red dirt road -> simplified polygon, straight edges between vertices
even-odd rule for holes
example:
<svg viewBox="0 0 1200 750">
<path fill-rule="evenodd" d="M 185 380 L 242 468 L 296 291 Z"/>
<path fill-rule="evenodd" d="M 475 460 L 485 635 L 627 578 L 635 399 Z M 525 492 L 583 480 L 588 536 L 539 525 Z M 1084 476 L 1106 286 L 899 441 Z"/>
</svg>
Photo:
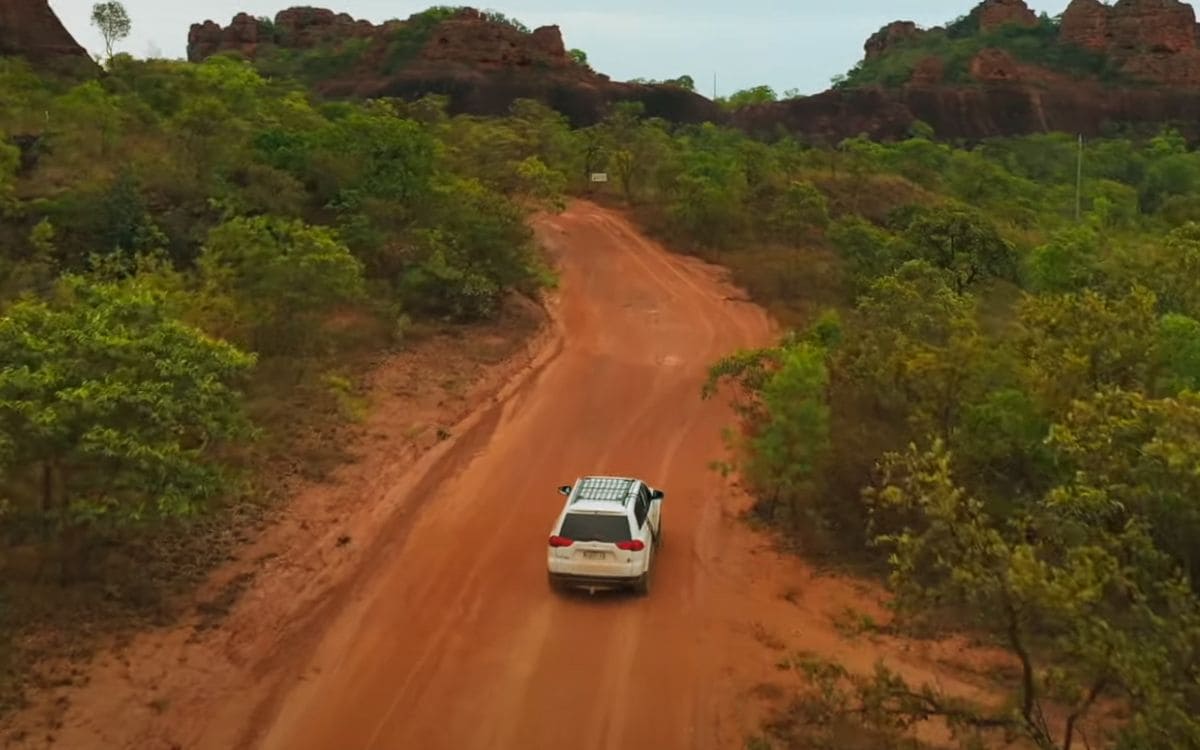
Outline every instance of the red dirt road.
<svg viewBox="0 0 1200 750">
<path fill-rule="evenodd" d="M 537 232 L 562 269 L 546 346 L 518 377 L 416 463 L 397 438 L 414 416 L 392 406 L 376 412 L 357 461 L 292 501 L 286 522 L 256 545 L 270 550 L 252 585 L 219 627 L 201 632 L 185 624 L 146 634 L 96 661 L 86 687 L 43 698 L 66 711 L 49 715 L 54 732 L 25 733 L 21 747 L 109 748 L 127 750 L 460 750 L 552 747 L 564 742 L 580 748 L 741 748 L 772 696 L 785 696 L 796 678 L 774 667 L 789 650 L 809 650 L 866 671 L 881 657 L 912 680 L 933 680 L 964 697 L 981 696 L 983 667 L 964 672 L 956 643 L 911 643 L 878 636 L 846 638 L 832 621 L 851 607 L 884 621 L 876 588 L 815 574 L 801 560 L 772 552 L 770 540 L 734 518 L 747 501 L 708 467 L 724 454 L 719 432 L 733 417 L 720 400 L 701 401 L 698 394 L 709 364 L 738 348 L 772 341 L 772 322 L 708 265 L 664 251 L 615 213 L 580 202 L 563 214 L 538 221 Z M 641 475 L 667 492 L 663 510 L 665 540 L 649 596 L 554 594 L 545 579 L 545 539 L 562 500 L 554 488 L 588 472 Z"/>
<path fill-rule="evenodd" d="M 312 677 L 288 692 L 272 722 L 250 744 L 269 750 L 336 748 L 546 748 L 565 741 L 582 748 L 717 747 L 715 687 L 722 675 L 722 653 L 714 632 L 730 602 L 713 571 L 719 565 L 725 527 L 721 496 L 728 491 L 706 464 L 721 456 L 720 429 L 731 419 L 722 405 L 698 399 L 707 365 L 736 348 L 769 341 L 770 324 L 759 308 L 723 299 L 731 294 L 709 269 L 663 252 L 610 213 L 579 204 L 566 214 L 543 222 L 538 231 L 562 264 L 561 352 L 504 406 L 486 432 L 449 457 L 445 481 L 420 488 L 423 512 L 406 539 L 376 571 L 371 589 L 332 623 L 304 671 Z M 554 595 L 545 582 L 545 537 L 562 500 L 554 488 L 587 473 L 637 474 L 666 489 L 663 549 L 650 597 Z"/>
</svg>

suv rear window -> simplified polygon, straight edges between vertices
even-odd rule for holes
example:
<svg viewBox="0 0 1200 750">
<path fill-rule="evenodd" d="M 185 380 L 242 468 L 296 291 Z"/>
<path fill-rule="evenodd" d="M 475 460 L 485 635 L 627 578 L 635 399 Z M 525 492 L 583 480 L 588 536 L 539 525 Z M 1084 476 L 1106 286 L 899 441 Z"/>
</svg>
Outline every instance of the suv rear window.
<svg viewBox="0 0 1200 750">
<path fill-rule="evenodd" d="M 561 536 L 577 541 L 618 542 L 630 539 L 630 527 L 627 517 L 623 515 L 569 513 L 565 516 L 560 532 Z"/>
</svg>

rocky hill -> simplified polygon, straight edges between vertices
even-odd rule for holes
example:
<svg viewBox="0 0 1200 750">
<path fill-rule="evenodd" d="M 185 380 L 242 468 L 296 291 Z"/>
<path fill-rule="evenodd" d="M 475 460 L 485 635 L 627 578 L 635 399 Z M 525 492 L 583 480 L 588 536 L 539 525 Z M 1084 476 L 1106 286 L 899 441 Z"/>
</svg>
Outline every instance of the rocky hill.
<svg viewBox="0 0 1200 750">
<path fill-rule="evenodd" d="M 832 89 L 819 95 L 745 109 L 735 114 L 734 123 L 750 131 L 768 133 L 780 129 L 834 140 L 864 132 L 877 137 L 902 137 L 918 119 L 928 124 L 942 137 L 971 139 L 1054 130 L 1096 135 L 1109 130 L 1174 125 L 1193 139 L 1200 138 L 1200 35 L 1193 7 L 1178 0 L 1121 0 L 1110 6 L 1095 0 L 1073 0 L 1058 18 L 1039 17 L 1021 0 L 985 0 L 965 16 L 946 26 L 922 30 L 912 21 L 898 21 L 885 26 L 866 41 L 863 60 Z"/>
<path fill-rule="evenodd" d="M 829 143 L 862 133 L 881 138 L 904 137 L 920 120 L 944 138 L 967 139 L 1055 131 L 1096 135 L 1115 130 L 1176 126 L 1191 139 L 1200 141 L 1200 32 L 1193 7 L 1178 0 L 1119 0 L 1111 6 L 1096 0 L 1073 0 L 1057 18 L 1036 15 L 1022 0 L 984 0 L 964 16 L 945 26 L 923 29 L 911 21 L 895 21 L 866 40 L 862 61 L 830 90 L 817 95 L 744 108 L 730 114 L 698 94 L 677 86 L 614 82 L 567 51 L 557 26 L 530 30 L 502 16 L 466 8 L 437 8 L 378 25 L 320 8 L 292 7 L 267 20 L 239 13 L 226 27 L 212 21 L 191 26 L 188 55 L 194 62 L 222 52 L 243 55 L 266 72 L 298 76 L 327 97 L 448 95 L 452 112 L 501 114 L 518 98 L 535 98 L 565 113 L 576 125 L 594 122 L 616 101 L 643 101 L 648 114 L 679 122 L 718 121 L 764 136 L 786 132 Z M 0 54 L 24 56 L 42 67 L 95 66 L 54 15 L 46 0 L 0 0 Z"/>
<path fill-rule="evenodd" d="M 1177 0 L 1120 0 L 1110 7 L 1097 0 L 1072 0 L 1060 17 L 1037 16 L 1022 0 L 984 0 L 963 17 L 943 27 L 923 29 L 909 20 L 891 23 L 866 40 L 862 62 L 831 90 L 815 96 L 744 108 L 730 115 L 700 96 L 677 87 L 616 83 L 570 57 L 556 26 L 529 31 L 501 18 L 469 9 L 430 11 L 378 26 L 327 10 L 292 8 L 267 21 L 240 14 L 227 28 L 210 22 L 192 27 L 188 54 L 193 60 L 231 49 L 257 61 L 263 69 L 300 74 L 327 96 L 418 96 L 425 93 L 449 94 L 453 111 L 492 114 L 502 112 L 517 97 L 536 98 L 566 113 L 576 124 L 594 121 L 613 100 L 645 101 L 649 113 L 680 122 L 722 121 L 765 136 L 784 131 L 831 142 L 861 133 L 883 138 L 904 137 L 919 119 L 943 137 L 968 139 L 1059 130 L 1095 135 L 1110 129 L 1175 124 L 1188 135 L 1200 138 L 1200 51 L 1193 7 Z"/>
<path fill-rule="evenodd" d="M 84 48 L 80 46 L 62 24 L 48 4 L 48 0 L 0 0 L 0 56 L 14 56 L 23 57 L 39 67 L 67 72 L 93 72 L 97 67 Z"/>
<path fill-rule="evenodd" d="M 239 14 L 225 28 L 212 21 L 193 25 L 189 35 L 188 58 L 196 62 L 218 53 L 234 52 L 254 61 L 265 71 L 294 74 L 309 81 L 320 93 L 333 97 L 417 97 L 430 93 L 448 95 L 452 112 L 502 114 L 516 98 L 534 98 L 553 106 L 579 125 L 600 119 L 610 102 L 628 100 L 643 101 L 648 114 L 682 122 L 695 122 L 718 118 L 718 108 L 705 98 L 679 87 L 617 83 L 573 58 L 565 48 L 558 26 L 546 26 L 531 31 L 505 17 L 468 8 L 432 9 L 403 20 L 376 25 L 325 9 L 299 7 L 281 11 L 272 21 Z"/>
</svg>

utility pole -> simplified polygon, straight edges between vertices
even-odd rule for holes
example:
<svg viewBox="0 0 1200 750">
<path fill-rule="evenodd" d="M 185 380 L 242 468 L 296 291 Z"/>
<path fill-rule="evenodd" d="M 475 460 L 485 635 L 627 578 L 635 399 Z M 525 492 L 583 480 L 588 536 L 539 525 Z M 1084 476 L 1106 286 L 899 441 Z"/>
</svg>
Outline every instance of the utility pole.
<svg viewBox="0 0 1200 750">
<path fill-rule="evenodd" d="M 713 77 L 713 101 L 716 101 L 717 97 L 717 74 L 718 73 L 714 72 Z"/>
<path fill-rule="evenodd" d="M 1075 219 L 1077 223 L 1080 221 L 1081 211 L 1082 162 L 1083 160 L 1083 137 L 1081 133 L 1078 138 L 1077 173 L 1075 208 Z"/>
</svg>

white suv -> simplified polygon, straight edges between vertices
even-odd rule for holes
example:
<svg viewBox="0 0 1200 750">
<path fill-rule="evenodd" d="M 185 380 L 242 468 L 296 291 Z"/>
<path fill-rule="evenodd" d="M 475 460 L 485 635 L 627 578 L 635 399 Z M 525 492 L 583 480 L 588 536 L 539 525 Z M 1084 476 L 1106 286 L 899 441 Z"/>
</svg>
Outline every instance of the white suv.
<svg viewBox="0 0 1200 750">
<path fill-rule="evenodd" d="M 586 588 L 592 593 L 598 590 L 630 586 L 641 594 L 647 594 L 655 555 L 662 543 L 661 504 L 665 494 L 637 478 L 591 476 L 581 478 L 572 486 L 562 486 L 558 490 L 568 498 L 552 529 L 548 544 L 548 577 L 552 587 L 574 586 Z"/>
</svg>

